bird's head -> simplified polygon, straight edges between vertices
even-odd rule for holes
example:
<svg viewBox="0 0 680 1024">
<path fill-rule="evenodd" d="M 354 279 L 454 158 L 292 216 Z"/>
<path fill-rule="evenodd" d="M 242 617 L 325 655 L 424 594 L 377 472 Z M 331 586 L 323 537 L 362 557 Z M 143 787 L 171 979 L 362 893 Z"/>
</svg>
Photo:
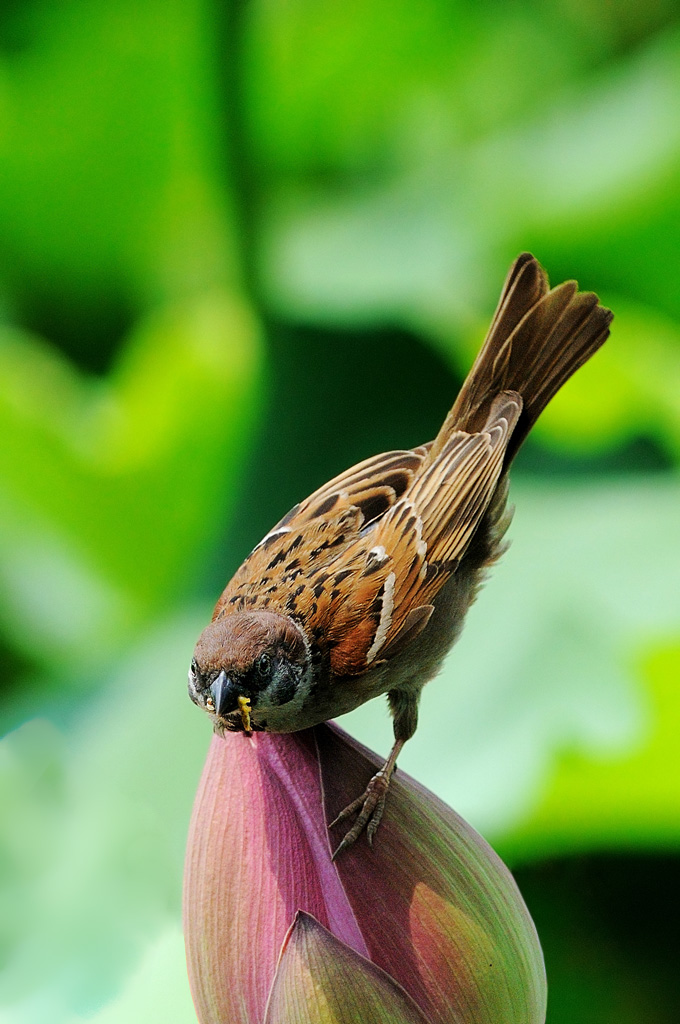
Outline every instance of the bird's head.
<svg viewBox="0 0 680 1024">
<path fill-rule="evenodd" d="M 309 646 L 300 627 L 290 617 L 265 611 L 236 612 L 215 620 L 203 630 L 196 645 L 188 676 L 188 687 L 190 698 L 210 715 L 216 732 L 261 730 L 267 728 L 267 710 L 280 707 L 294 700 L 308 683 L 311 672 Z"/>
</svg>

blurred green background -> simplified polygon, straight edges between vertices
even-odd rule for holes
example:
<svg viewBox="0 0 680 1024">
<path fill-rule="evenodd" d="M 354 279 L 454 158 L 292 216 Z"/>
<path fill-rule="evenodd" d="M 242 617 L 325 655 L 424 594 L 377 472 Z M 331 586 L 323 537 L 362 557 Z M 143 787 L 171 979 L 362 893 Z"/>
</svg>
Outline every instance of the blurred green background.
<svg viewBox="0 0 680 1024">
<path fill-rule="evenodd" d="M 379 450 L 421 443 L 435 434 L 482 337 L 510 260 L 523 249 L 534 251 L 556 281 L 575 276 L 617 313 L 611 341 L 557 398 L 522 451 L 513 478 L 512 548 L 484 590 L 442 675 L 424 693 L 421 727 L 399 763 L 471 819 L 513 866 L 543 939 L 550 985 L 549 1024 L 658 1024 L 677 1020 L 680 880 L 680 288 L 680 12 L 672 0 L 418 0 L 261 0 L 212 4 L 198 0 L 4 0 L 0 8 L 0 714 L 2 1024 L 189 1024 L 194 1018 L 185 975 L 179 918 L 184 838 L 210 729 L 184 693 L 191 648 L 221 588 L 248 550 L 291 505 L 336 472 Z M 390 748 L 390 719 L 379 701 L 341 723 L 383 754 Z"/>
</svg>

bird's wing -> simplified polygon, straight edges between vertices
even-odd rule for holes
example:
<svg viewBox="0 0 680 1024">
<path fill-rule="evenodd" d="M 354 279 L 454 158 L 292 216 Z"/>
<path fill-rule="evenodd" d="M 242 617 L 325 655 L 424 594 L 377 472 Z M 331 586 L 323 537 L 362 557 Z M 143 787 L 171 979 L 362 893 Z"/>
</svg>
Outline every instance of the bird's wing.
<svg viewBox="0 0 680 1024">
<path fill-rule="evenodd" d="M 501 394 L 494 403 L 484 430 L 476 433 L 455 432 L 435 460 L 414 481 L 404 495 L 385 512 L 370 530 L 364 531 L 311 580 L 313 587 L 301 591 L 298 608 L 310 633 L 321 629 L 319 642 L 327 647 L 334 676 L 362 674 L 377 660 L 387 659 L 425 628 L 433 609 L 432 600 L 458 565 L 495 492 L 502 470 L 504 452 L 523 405 L 517 393 Z"/>
<path fill-rule="evenodd" d="M 275 525 L 245 560 L 223 592 L 215 608 L 213 619 L 238 611 L 259 607 L 294 615 L 303 604 L 310 610 L 314 599 L 305 601 L 301 596 L 307 584 L 311 584 L 310 595 L 313 591 L 315 578 L 354 543 L 368 524 L 377 520 L 396 503 L 411 485 L 427 454 L 426 446 L 414 450 L 394 451 L 375 456 L 353 467 L 324 485 L 295 507 Z"/>
</svg>

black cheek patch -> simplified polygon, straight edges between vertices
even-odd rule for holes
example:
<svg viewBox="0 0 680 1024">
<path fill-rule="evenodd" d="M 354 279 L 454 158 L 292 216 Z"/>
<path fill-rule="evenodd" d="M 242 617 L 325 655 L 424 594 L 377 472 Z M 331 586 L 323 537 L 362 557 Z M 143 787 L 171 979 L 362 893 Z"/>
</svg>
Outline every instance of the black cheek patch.
<svg viewBox="0 0 680 1024">
<path fill-rule="evenodd" d="M 288 678 L 284 680 L 281 680 L 278 686 L 270 694 L 271 703 L 276 706 L 280 706 L 285 704 L 292 700 L 295 695 L 296 689 L 295 679 Z"/>
</svg>

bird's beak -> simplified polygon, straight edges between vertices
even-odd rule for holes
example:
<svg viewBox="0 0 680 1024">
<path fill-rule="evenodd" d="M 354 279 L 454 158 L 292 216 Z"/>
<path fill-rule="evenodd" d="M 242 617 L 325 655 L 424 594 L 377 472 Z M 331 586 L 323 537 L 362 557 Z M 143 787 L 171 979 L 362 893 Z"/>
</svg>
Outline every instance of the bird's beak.
<svg viewBox="0 0 680 1024">
<path fill-rule="evenodd" d="M 210 692 L 217 716 L 221 717 L 233 710 L 237 707 L 235 687 L 223 669 L 210 687 Z"/>
</svg>

